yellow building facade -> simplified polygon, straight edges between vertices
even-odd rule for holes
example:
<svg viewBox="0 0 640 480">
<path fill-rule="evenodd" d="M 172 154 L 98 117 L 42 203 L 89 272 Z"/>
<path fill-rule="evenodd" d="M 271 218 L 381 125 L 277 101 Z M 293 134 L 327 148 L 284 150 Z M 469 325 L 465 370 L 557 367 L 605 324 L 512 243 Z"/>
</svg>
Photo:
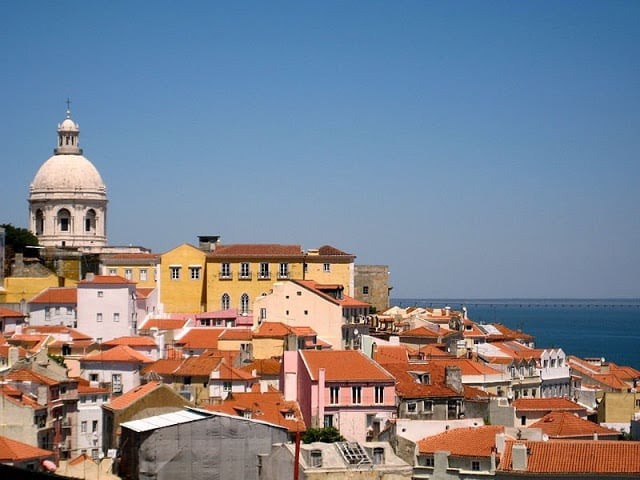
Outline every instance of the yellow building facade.
<svg viewBox="0 0 640 480">
<path fill-rule="evenodd" d="M 122 277 L 135 282 L 137 288 L 153 288 L 157 287 L 158 279 L 158 274 L 160 259 L 160 255 L 149 253 L 121 253 L 119 254 L 101 255 L 101 275 L 114 275 Z"/>
<path fill-rule="evenodd" d="M 216 245 L 208 251 L 184 244 L 161 255 L 160 268 L 160 300 L 165 312 L 196 312 L 235 309 L 243 313 L 252 314 L 254 299 L 269 294 L 275 282 L 290 279 L 310 279 L 323 284 L 338 284 L 344 287 L 345 293 L 353 291 L 355 256 L 330 246 L 304 251 L 300 245 L 265 244 L 242 244 Z M 198 278 L 192 278 L 191 267 L 203 267 Z M 181 275 L 177 270 L 186 273 Z"/>
<path fill-rule="evenodd" d="M 200 249 L 185 243 L 161 255 L 159 277 L 160 291 L 159 296 L 164 312 L 197 313 L 204 311 L 206 304 L 206 281 L 205 277 L 206 267 L 206 253 Z"/>
</svg>

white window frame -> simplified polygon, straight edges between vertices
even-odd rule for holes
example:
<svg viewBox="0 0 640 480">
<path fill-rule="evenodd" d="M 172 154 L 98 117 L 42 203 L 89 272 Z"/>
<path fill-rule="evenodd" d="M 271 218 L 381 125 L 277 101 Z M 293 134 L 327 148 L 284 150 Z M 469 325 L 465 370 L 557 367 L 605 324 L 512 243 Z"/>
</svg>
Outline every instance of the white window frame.
<svg viewBox="0 0 640 480">
<path fill-rule="evenodd" d="M 201 271 L 202 267 L 199 265 L 190 265 L 189 268 L 189 275 L 191 280 L 200 280 L 201 276 Z"/>
<path fill-rule="evenodd" d="M 169 265 L 170 273 L 170 279 L 173 280 L 180 280 L 181 274 L 181 269 L 182 267 L 178 265 L 171 265 L 170 267 Z"/>
<path fill-rule="evenodd" d="M 330 273 L 331 269 L 331 264 L 329 263 L 324 263 L 323 266 L 323 272 L 326 273 Z"/>
</svg>

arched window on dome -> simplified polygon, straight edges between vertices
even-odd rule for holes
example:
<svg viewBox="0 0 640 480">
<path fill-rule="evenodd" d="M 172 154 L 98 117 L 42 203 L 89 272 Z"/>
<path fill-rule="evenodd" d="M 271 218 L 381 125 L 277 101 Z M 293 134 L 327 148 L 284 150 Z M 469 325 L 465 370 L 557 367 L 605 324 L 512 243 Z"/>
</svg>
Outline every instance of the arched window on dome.
<svg viewBox="0 0 640 480">
<path fill-rule="evenodd" d="M 221 298 L 221 309 L 224 310 L 228 310 L 230 307 L 230 296 L 226 293 L 224 293 Z"/>
<path fill-rule="evenodd" d="M 95 235 L 96 229 L 96 213 L 94 209 L 90 209 L 86 212 L 85 219 L 85 232 L 88 233 L 92 233 L 92 231 Z"/>
<path fill-rule="evenodd" d="M 57 220 L 58 230 L 62 232 L 69 232 L 71 223 L 71 216 L 69 210 L 63 208 L 58 211 Z"/>
<path fill-rule="evenodd" d="M 248 294 L 244 293 L 241 297 L 241 313 L 248 313 L 249 311 L 249 298 Z"/>
<path fill-rule="evenodd" d="M 36 210 L 35 219 L 35 229 L 36 235 L 42 235 L 44 232 L 44 215 L 41 209 Z"/>
</svg>

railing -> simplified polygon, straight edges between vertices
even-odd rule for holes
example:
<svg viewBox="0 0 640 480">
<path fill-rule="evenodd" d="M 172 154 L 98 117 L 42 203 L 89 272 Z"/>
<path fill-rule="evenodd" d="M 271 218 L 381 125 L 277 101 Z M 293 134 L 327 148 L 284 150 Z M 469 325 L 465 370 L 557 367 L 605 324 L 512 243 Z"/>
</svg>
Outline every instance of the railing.
<svg viewBox="0 0 640 480">
<path fill-rule="evenodd" d="M 290 273 L 288 272 L 279 272 L 278 275 L 278 279 L 288 279 L 290 277 Z"/>
<path fill-rule="evenodd" d="M 258 279 L 261 280 L 270 280 L 271 278 L 271 276 L 269 272 L 262 272 L 258 275 Z"/>
<path fill-rule="evenodd" d="M 232 274 L 231 272 L 225 273 L 220 272 L 218 276 L 219 280 L 232 280 Z"/>
<path fill-rule="evenodd" d="M 242 272 L 238 273 L 238 280 L 251 280 L 252 278 L 251 272 Z"/>
</svg>

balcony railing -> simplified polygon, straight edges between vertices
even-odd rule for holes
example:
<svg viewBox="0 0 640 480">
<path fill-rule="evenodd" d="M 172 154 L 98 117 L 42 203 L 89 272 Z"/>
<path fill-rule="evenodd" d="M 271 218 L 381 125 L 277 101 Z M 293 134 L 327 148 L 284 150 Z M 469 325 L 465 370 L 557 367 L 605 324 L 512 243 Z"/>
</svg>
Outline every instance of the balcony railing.
<svg viewBox="0 0 640 480">
<path fill-rule="evenodd" d="M 220 272 L 218 276 L 219 280 L 232 280 L 232 273 L 230 272 Z"/>
<path fill-rule="evenodd" d="M 261 280 L 269 280 L 271 279 L 271 275 L 270 272 L 261 272 L 260 274 L 259 272 L 258 279 Z"/>
<path fill-rule="evenodd" d="M 251 272 L 242 272 L 238 273 L 238 280 L 251 280 L 252 278 Z"/>
</svg>

